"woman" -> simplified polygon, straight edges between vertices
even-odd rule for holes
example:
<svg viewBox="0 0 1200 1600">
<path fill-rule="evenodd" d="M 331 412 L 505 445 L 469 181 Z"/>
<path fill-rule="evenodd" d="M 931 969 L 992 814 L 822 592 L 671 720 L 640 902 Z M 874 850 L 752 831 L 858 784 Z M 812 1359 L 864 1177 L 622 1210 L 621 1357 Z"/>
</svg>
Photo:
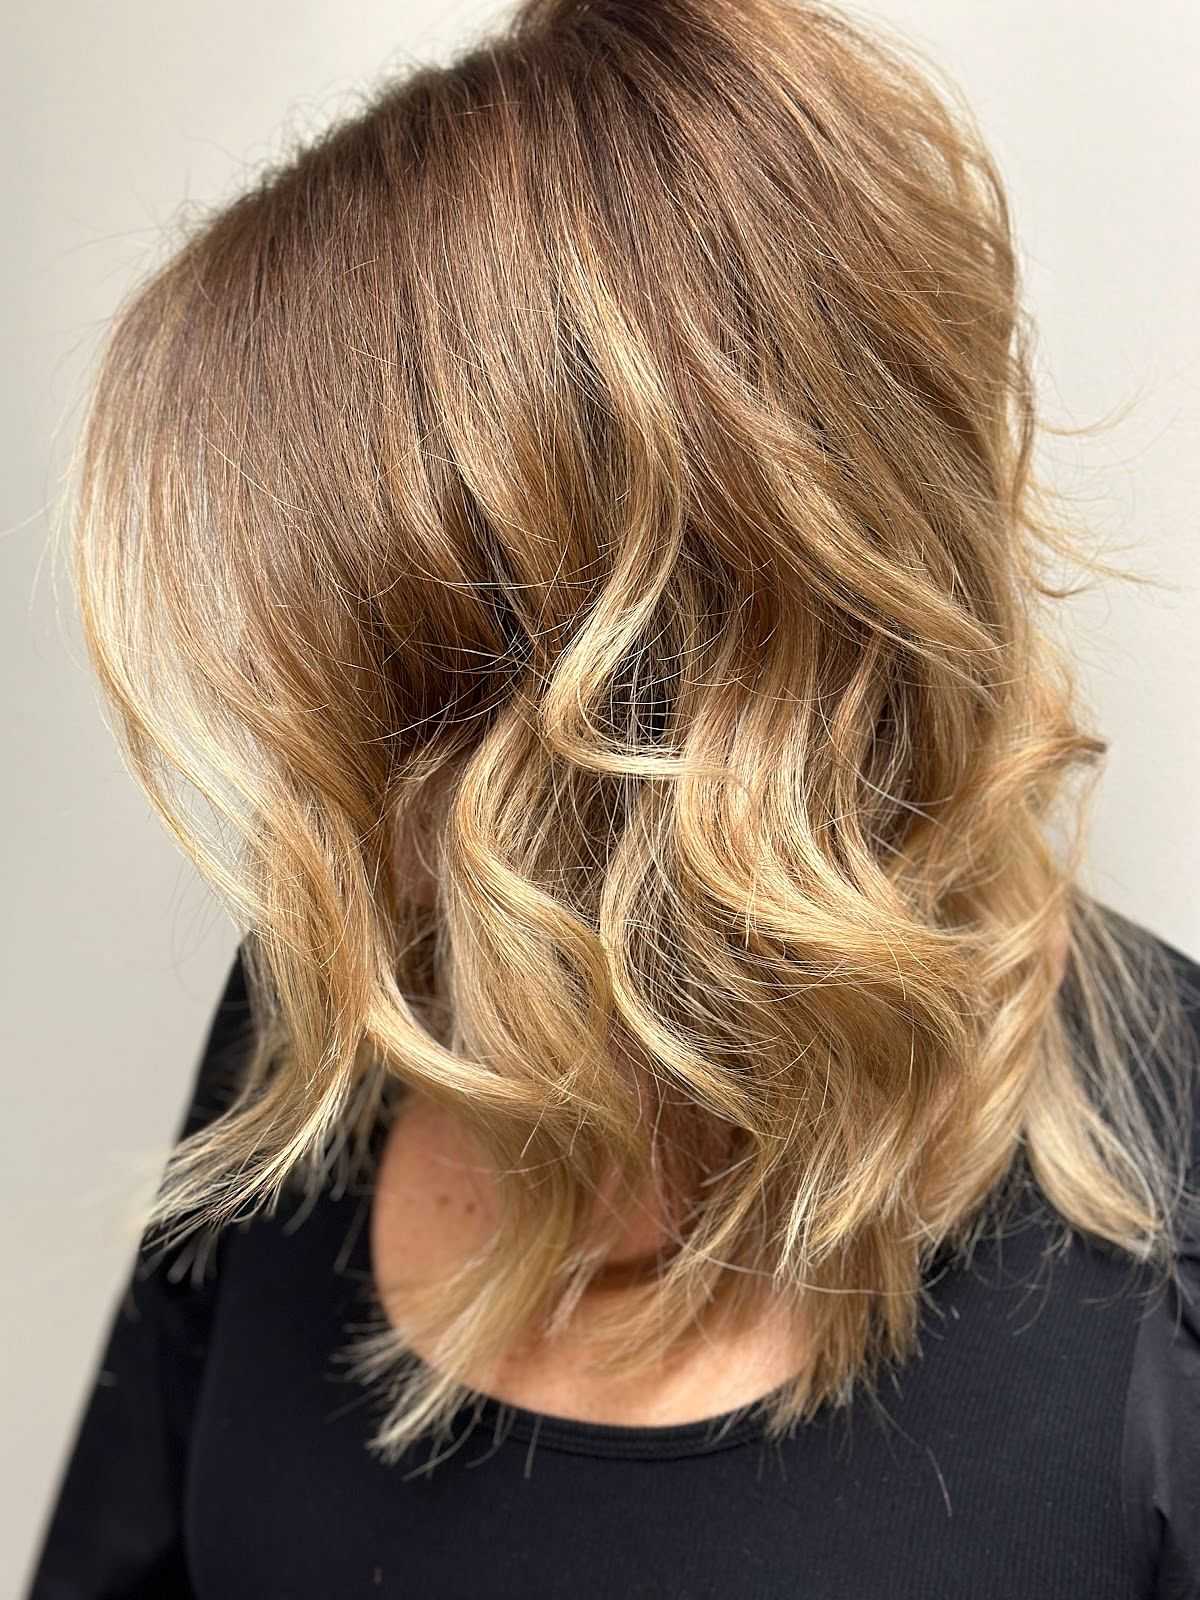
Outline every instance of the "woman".
<svg viewBox="0 0 1200 1600">
<path fill-rule="evenodd" d="M 1083 890 L 1076 772 L 1101 756 L 1051 634 L 1052 562 L 1075 549 L 1030 470 L 1038 419 L 1005 190 L 971 120 L 914 57 L 828 8 L 769 0 L 527 0 L 506 28 L 448 65 L 416 70 L 200 226 L 116 319 L 80 452 L 75 574 L 92 654 L 137 776 L 183 846 L 225 896 L 241 938 L 195 1088 L 47 1530 L 32 1595 L 50 1596 L 956 1596 L 1087 1600 L 1200 1593 L 1200 1333 L 1194 1200 L 1198 966 Z M 215 832 L 181 799 L 180 777 L 216 812 Z"/>
</svg>

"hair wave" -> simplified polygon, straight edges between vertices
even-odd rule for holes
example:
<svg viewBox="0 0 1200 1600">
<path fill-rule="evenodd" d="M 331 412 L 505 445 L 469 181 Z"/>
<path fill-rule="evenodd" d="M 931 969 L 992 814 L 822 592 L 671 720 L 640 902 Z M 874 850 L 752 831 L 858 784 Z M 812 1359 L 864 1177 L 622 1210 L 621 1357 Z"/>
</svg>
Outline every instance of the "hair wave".
<svg viewBox="0 0 1200 1600">
<path fill-rule="evenodd" d="M 750 1317 L 766 1292 L 797 1310 L 797 1379 L 769 1397 L 768 1425 L 778 1431 L 915 1348 L 923 1273 L 942 1252 L 961 1257 L 1025 1176 L 1064 1222 L 1147 1262 L 1170 1262 L 1182 1175 L 1185 1038 L 1155 947 L 1081 888 L 1086 791 L 1068 780 L 1102 755 L 1048 614 L 1062 557 L 1095 571 L 1034 474 L 1033 342 L 1002 179 L 966 107 L 916 51 L 828 5 L 736 0 L 527 0 L 505 25 L 446 64 L 412 67 L 197 225 L 121 309 L 107 342 L 83 435 L 72 556 L 89 650 L 137 781 L 242 928 L 257 1027 L 242 1086 L 229 1111 L 175 1149 L 153 1215 L 176 1232 L 270 1207 L 298 1173 L 326 1182 L 332 1160 L 400 1088 L 429 1096 L 467 1123 L 497 1169 L 501 1213 L 494 1239 L 413 1316 L 437 1359 L 395 1382 L 376 1443 L 387 1453 L 455 1413 L 464 1379 L 538 1318 L 560 1326 L 599 1266 L 597 1194 L 614 1173 L 630 1196 L 652 1183 L 670 1209 L 672 1246 L 610 1312 L 612 1371 L 638 1371 L 724 1313 Z M 365 1349 L 363 1371 L 394 1378 L 399 1344 L 387 1330 Z M 432 904 L 397 864 L 431 850 Z"/>
</svg>

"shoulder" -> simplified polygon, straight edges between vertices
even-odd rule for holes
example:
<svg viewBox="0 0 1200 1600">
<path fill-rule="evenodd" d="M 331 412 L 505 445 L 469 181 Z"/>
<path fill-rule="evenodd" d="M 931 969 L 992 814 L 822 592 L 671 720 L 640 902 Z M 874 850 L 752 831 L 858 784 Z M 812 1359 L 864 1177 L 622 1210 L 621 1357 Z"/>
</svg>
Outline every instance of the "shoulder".
<svg viewBox="0 0 1200 1600">
<path fill-rule="evenodd" d="M 207 1126 L 228 1106 L 239 1086 L 253 1036 L 254 1024 L 245 941 L 241 940 L 235 949 L 205 1030 L 177 1138 L 181 1140 Z"/>
<path fill-rule="evenodd" d="M 1090 1081 L 1109 1088 L 1109 1103 L 1115 1111 L 1132 1091 L 1154 1137 L 1174 1163 L 1187 1162 L 1195 1178 L 1200 1172 L 1200 961 L 1147 926 L 1103 902 L 1081 894 L 1061 995 L 1064 1017 Z M 1113 1085 L 1107 1063 L 1113 1045 L 1125 1060 L 1124 1084 Z M 1097 1038 L 1103 1037 L 1106 1064 L 1095 1078 Z"/>
<path fill-rule="evenodd" d="M 1200 961 L 1194 959 L 1176 946 L 1146 929 L 1146 936 L 1157 950 L 1174 976 L 1176 991 L 1195 1034 L 1200 1038 Z"/>
<path fill-rule="evenodd" d="M 1200 963 L 1174 944 L 1135 923 L 1155 956 L 1164 984 L 1169 985 L 1172 998 L 1178 1004 L 1178 1016 L 1167 1019 L 1164 1025 L 1162 1049 L 1149 1052 L 1162 1058 L 1160 1071 L 1175 1079 L 1177 1115 L 1187 1123 L 1189 1155 L 1187 1177 L 1187 1188 L 1194 1193 L 1200 1188 Z M 1193 1207 L 1184 1205 L 1185 1231 L 1194 1243 L 1200 1222 Z"/>
<path fill-rule="evenodd" d="M 204 1132 L 232 1104 L 243 1082 L 255 1031 L 245 940 L 241 940 L 229 961 L 214 1002 L 210 1007 L 172 1143 L 175 1156 L 185 1141 Z M 171 1286 L 188 1282 L 193 1290 L 212 1279 L 222 1230 L 191 1216 L 161 1216 L 154 1207 L 144 1227 L 134 1265 L 132 1285 L 160 1285 L 162 1293 L 171 1296 Z"/>
<path fill-rule="evenodd" d="M 1133 975 L 1142 978 L 1151 988 L 1160 989 L 1165 985 L 1180 1002 L 1194 1031 L 1200 1036 L 1200 961 L 1141 922 L 1102 902 L 1093 902 L 1094 924 L 1103 929 L 1107 940 Z"/>
</svg>

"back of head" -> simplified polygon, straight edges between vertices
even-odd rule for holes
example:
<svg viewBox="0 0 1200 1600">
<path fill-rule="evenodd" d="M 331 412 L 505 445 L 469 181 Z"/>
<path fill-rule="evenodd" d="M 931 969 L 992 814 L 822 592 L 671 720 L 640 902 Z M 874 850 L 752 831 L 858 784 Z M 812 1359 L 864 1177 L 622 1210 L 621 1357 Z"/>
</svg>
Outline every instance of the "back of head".
<svg viewBox="0 0 1200 1600">
<path fill-rule="evenodd" d="M 173 1158 L 158 1215 L 224 1217 L 268 1200 L 391 1082 L 420 1090 L 468 1121 L 501 1170 L 506 1211 L 489 1261 L 441 1290 L 442 1368 L 451 1378 L 594 1272 L 592 1198 L 608 1174 L 660 1184 L 673 1212 L 673 1252 L 613 1323 L 623 1360 L 687 1335 L 695 1308 L 771 1289 L 804 1305 L 810 1362 L 795 1406 L 818 1404 L 911 1344 L 922 1265 L 942 1245 L 964 1246 L 1023 1152 L 1063 1219 L 1144 1257 L 1163 1248 L 1173 1172 L 1125 1069 L 1137 950 L 1078 888 L 1079 842 L 1052 850 L 1046 835 L 1072 771 L 1105 748 L 1079 721 L 1071 680 L 1042 625 L 1047 559 L 1069 548 L 1030 472 L 1036 424 L 1028 326 L 1002 182 L 967 113 L 911 53 L 830 6 L 770 0 L 527 0 L 503 28 L 447 65 L 418 67 L 205 221 L 121 311 L 82 443 L 75 568 L 90 645 L 140 781 L 245 930 L 261 1030 L 241 1100 Z M 409 1390 L 388 1425 L 390 1442 L 454 1397 L 451 1386 Z M 1063 951 L 1091 1030 L 1085 1052 L 1062 1006 Z M 174 785 L 180 777 L 212 807 L 219 829 L 206 832 Z"/>
</svg>

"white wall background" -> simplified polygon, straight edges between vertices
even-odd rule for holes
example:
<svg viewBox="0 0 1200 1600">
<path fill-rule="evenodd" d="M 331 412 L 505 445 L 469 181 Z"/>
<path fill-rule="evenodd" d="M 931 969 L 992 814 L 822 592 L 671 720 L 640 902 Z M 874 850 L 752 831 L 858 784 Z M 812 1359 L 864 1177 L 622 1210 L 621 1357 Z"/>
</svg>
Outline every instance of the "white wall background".
<svg viewBox="0 0 1200 1600">
<path fill-rule="evenodd" d="M 84 665 L 69 586 L 52 587 L 47 532 L 96 339 L 121 294 L 149 265 L 181 204 L 225 198 L 289 136 L 315 130 L 405 55 L 441 55 L 496 11 L 493 4 L 366 0 L 61 0 L 50 8 L 15 0 L 0 61 L 5 237 L 0 304 L 0 539 L 5 777 L 3 785 L 4 965 L 0 1212 L 5 1230 L 0 1325 L 0 1593 L 17 1593 L 26 1573 L 114 1297 L 133 1252 L 135 1208 L 179 1118 L 203 1033 L 234 947 L 233 930 L 153 819 L 114 752 Z M 1054 443 L 1042 458 L 1056 480 L 1077 493 L 1096 527 L 1169 591 L 1109 586 L 1073 607 L 1073 626 L 1097 722 L 1112 744 L 1095 816 L 1092 885 L 1105 899 L 1200 956 L 1194 813 L 1200 773 L 1195 706 L 1200 675 L 1198 315 L 1200 122 L 1194 91 L 1200 12 L 1189 0 L 970 0 L 892 0 L 858 12 L 897 23 L 963 84 L 1007 178 L 1025 256 L 1029 303 L 1040 325 L 1043 406 L 1050 421 L 1078 424 L 1134 403 L 1129 416 L 1099 441 Z"/>
</svg>

